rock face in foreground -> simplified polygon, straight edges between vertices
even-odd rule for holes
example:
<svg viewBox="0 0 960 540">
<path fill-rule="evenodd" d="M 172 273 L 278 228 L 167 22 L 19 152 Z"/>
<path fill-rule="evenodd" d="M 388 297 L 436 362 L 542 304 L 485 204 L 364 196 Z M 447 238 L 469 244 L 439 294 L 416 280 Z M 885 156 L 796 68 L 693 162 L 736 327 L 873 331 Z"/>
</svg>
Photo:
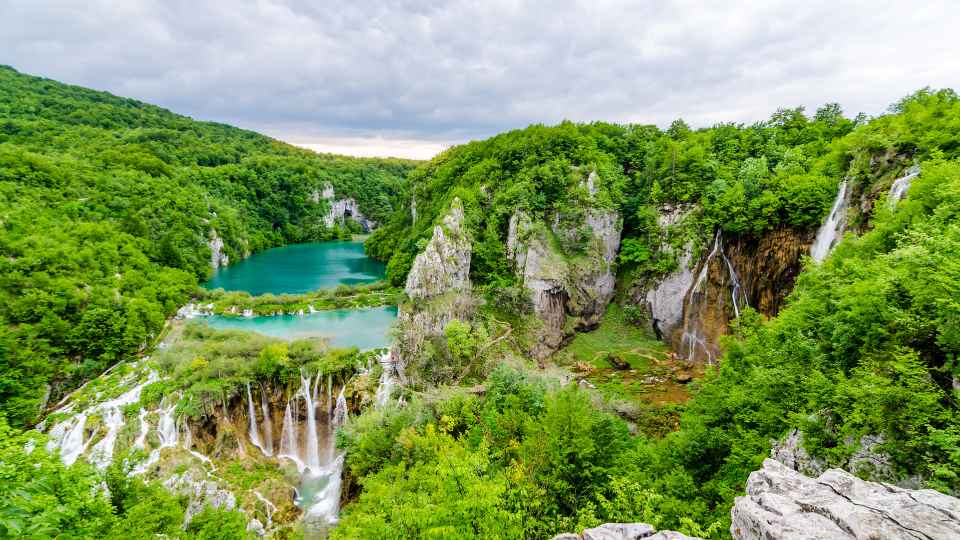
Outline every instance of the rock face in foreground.
<svg viewBox="0 0 960 540">
<path fill-rule="evenodd" d="M 442 334 L 447 323 L 454 318 L 465 320 L 469 318 L 473 309 L 469 272 L 472 253 L 472 245 L 464 224 L 464 210 L 460 199 L 454 198 L 449 212 L 440 225 L 435 226 L 433 236 L 423 251 L 416 258 L 407 279 L 405 291 L 410 300 L 399 307 L 397 327 L 398 331 L 394 349 L 397 355 L 396 368 L 402 380 L 405 366 L 419 353 L 425 340 Z"/>
<path fill-rule="evenodd" d="M 636 540 L 640 539 L 649 540 L 700 540 L 674 531 L 662 531 L 658 532 L 650 525 L 643 523 L 607 523 L 594 528 L 584 530 L 582 535 L 566 533 L 555 536 L 552 540 Z"/>
<path fill-rule="evenodd" d="M 737 497 L 732 513 L 731 536 L 739 540 L 774 540 L 911 539 L 932 540 L 960 538 L 960 500 L 932 490 L 908 490 L 885 484 L 863 481 L 840 469 L 829 469 L 817 478 L 807 477 L 772 459 L 766 459 L 761 470 L 751 473 L 747 483 L 747 496 Z"/>
</svg>

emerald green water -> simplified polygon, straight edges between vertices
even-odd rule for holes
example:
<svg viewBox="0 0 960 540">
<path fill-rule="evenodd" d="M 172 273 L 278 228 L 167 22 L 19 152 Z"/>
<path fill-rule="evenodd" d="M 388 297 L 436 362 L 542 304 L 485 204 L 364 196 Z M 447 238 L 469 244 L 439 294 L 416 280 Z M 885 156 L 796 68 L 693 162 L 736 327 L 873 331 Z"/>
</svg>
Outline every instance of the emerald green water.
<svg viewBox="0 0 960 540">
<path fill-rule="evenodd" d="M 396 318 L 397 309 L 394 305 L 376 308 L 348 310 L 337 310 L 323 311 L 302 315 L 286 315 L 255 317 L 237 317 L 213 316 L 204 318 L 213 328 L 247 330 L 282 339 L 294 339 L 308 337 L 324 337 L 329 339 L 332 346 L 340 348 L 356 347 L 362 350 L 389 346 L 387 335 L 389 327 Z"/>
<path fill-rule="evenodd" d="M 245 291 L 254 295 L 269 294 L 297 294 L 338 286 L 372 282 L 384 278 L 384 266 L 364 255 L 362 242 L 342 241 L 291 245 L 264 251 L 216 272 L 203 287 Z M 332 346 L 340 348 L 356 347 L 363 350 L 388 346 L 387 331 L 398 314 L 395 306 L 366 309 L 320 311 L 303 315 L 286 315 L 255 317 L 210 316 L 204 319 L 214 328 L 247 330 L 282 339 L 295 339 L 307 337 L 326 337 Z"/>
<path fill-rule="evenodd" d="M 363 250 L 363 243 L 358 241 L 296 244 L 267 250 L 219 270 L 203 286 L 209 289 L 221 288 L 228 290 L 246 291 L 253 295 L 270 294 L 300 294 L 320 289 L 333 288 L 341 284 L 350 285 L 373 282 L 384 278 L 384 265 L 366 256 Z"/>
</svg>

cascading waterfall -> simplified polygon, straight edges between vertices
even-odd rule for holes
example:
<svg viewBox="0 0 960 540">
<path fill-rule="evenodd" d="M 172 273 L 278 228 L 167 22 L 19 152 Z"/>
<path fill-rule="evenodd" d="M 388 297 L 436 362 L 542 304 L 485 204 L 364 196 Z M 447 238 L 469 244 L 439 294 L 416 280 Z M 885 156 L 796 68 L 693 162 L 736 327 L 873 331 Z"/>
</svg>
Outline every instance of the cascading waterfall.
<svg viewBox="0 0 960 540">
<path fill-rule="evenodd" d="M 912 180 L 920 174 L 920 169 L 919 165 L 914 165 L 905 171 L 905 175 L 895 180 L 892 184 L 888 195 L 887 204 L 890 209 L 894 209 L 897 205 L 906 195 L 910 187 Z"/>
<path fill-rule="evenodd" d="M 261 439 L 254 406 L 249 382 L 246 384 L 249 425 L 248 431 L 251 443 L 258 448 L 265 455 L 270 455 L 270 452 L 264 446 Z"/>
<path fill-rule="evenodd" d="M 389 348 L 385 353 L 380 356 L 379 360 L 382 370 L 375 396 L 375 403 L 378 408 L 384 407 L 390 399 L 395 383 L 395 365 Z"/>
<path fill-rule="evenodd" d="M 681 339 L 681 348 L 686 348 L 686 359 L 691 360 L 695 359 L 698 349 L 703 351 L 709 364 L 713 363 L 715 359 L 714 354 L 703 327 L 703 312 L 707 305 L 707 285 L 710 264 L 719 254 L 727 271 L 731 285 L 731 298 L 735 319 L 740 316 L 741 306 L 750 306 L 739 277 L 731 261 L 724 251 L 721 231 L 717 230 L 711 251 L 705 259 L 697 276 L 687 296 Z"/>
<path fill-rule="evenodd" d="M 345 423 L 348 415 L 346 402 L 344 392 L 344 387 L 341 388 L 336 401 L 336 405 L 332 417 L 332 424 L 335 426 L 340 426 Z"/>
<path fill-rule="evenodd" d="M 304 463 L 300 457 L 300 450 L 298 440 L 297 425 L 293 418 L 291 406 L 291 400 L 288 400 L 286 405 L 281 436 L 281 447 L 278 457 L 289 459 L 295 463 L 299 471 L 302 473 L 305 467 Z M 296 407 L 296 401 L 294 401 L 294 407 Z"/>
<path fill-rule="evenodd" d="M 816 238 L 811 248 L 810 254 L 813 260 L 819 263 L 824 260 L 830 251 L 843 235 L 846 227 L 847 193 L 847 180 L 843 180 L 839 185 L 837 194 L 830 211 L 826 218 L 818 230 Z"/>
<path fill-rule="evenodd" d="M 302 393 L 305 401 L 307 417 L 305 458 L 304 461 L 308 470 L 315 473 L 320 470 L 319 445 L 318 435 L 316 421 L 316 406 L 315 395 L 311 395 L 309 378 L 305 379 L 301 377 L 302 385 Z M 313 390 L 316 391 L 316 385 Z"/>
<path fill-rule="evenodd" d="M 139 420 L 140 430 L 137 438 L 134 443 L 134 447 L 143 451 L 146 447 L 146 441 L 149 431 L 149 424 L 147 420 L 148 411 L 144 408 L 141 407 L 139 413 Z"/>
<path fill-rule="evenodd" d="M 272 456 L 274 447 L 273 436 L 273 425 L 266 392 L 261 386 L 261 409 L 263 417 L 263 428 L 264 442 L 267 456 Z"/>
</svg>

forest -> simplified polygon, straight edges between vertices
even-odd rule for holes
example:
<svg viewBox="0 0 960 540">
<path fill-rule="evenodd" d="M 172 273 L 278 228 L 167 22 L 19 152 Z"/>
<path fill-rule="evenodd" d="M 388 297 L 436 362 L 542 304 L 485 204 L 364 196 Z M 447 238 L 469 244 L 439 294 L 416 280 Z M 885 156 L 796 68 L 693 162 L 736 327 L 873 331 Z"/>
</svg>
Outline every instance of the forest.
<svg viewBox="0 0 960 540">
<path fill-rule="evenodd" d="M 848 118 L 835 103 L 815 111 L 787 107 L 752 125 L 724 124 L 695 129 L 678 119 L 667 128 L 607 123 L 536 125 L 450 148 L 426 163 L 318 155 L 230 126 L 198 122 L 149 105 L 0 69 L 0 488 L 11 495 L 0 502 L 0 534 L 41 539 L 68 529 L 75 537 L 152 538 L 158 535 L 209 539 L 250 537 L 242 512 L 207 507 L 182 528 L 189 503 L 158 485 L 128 475 L 122 458 L 101 471 L 81 461 L 68 466 L 42 446 L 45 437 L 30 429 L 66 393 L 80 386 L 75 400 L 90 399 L 121 375 L 106 369 L 149 354 L 167 379 L 149 384 L 124 413 L 132 431 L 138 408 L 177 394 L 176 417 L 208 426 L 250 395 L 250 385 L 269 384 L 288 399 L 306 374 L 326 375 L 351 401 L 351 418 L 336 431 L 337 449 L 345 453 L 340 518 L 331 538 L 544 538 L 609 522 L 642 522 L 704 538 L 727 538 L 734 500 L 777 442 L 792 432 L 802 434 L 804 452 L 830 466 L 849 467 L 868 439 L 886 460 L 863 477 L 960 494 L 960 364 L 960 97 L 951 90 L 922 89 L 902 99 L 881 116 Z M 571 371 L 591 372 L 590 358 L 608 362 L 615 348 L 643 353 L 625 360 L 631 369 L 675 360 L 630 290 L 675 272 L 682 262 L 665 250 L 657 213 L 664 207 L 688 208 L 690 217 L 670 243 L 693 246 L 692 266 L 705 257 L 712 238 L 757 239 L 779 230 L 814 236 L 844 181 L 864 204 L 851 204 L 847 234 L 822 263 L 805 256 L 784 306 L 771 316 L 745 306 L 732 321 L 718 363 L 701 366 L 673 399 L 654 402 L 614 384 L 594 385 Z M 436 234 L 455 199 L 461 200 L 472 257 L 469 266 L 472 317 L 448 321 L 407 366 L 406 383 L 384 407 L 371 405 L 383 369 L 369 352 L 330 350 L 309 340 L 288 342 L 185 324 L 176 347 L 154 349 L 170 317 L 190 299 L 210 302 L 219 313 L 238 306 L 263 312 L 401 303 L 401 310 L 419 306 L 400 293 L 416 258 Z M 537 363 L 527 354 L 539 323 L 508 254 L 509 221 L 519 210 L 544 222 L 583 214 L 588 202 L 623 218 L 613 300 L 599 324 L 579 331 L 550 361 Z M 328 183 L 381 224 L 366 242 L 368 254 L 386 263 L 389 282 L 303 295 L 262 296 L 197 289 L 210 272 L 212 230 L 231 259 L 283 244 L 338 238 L 348 232 L 322 225 L 327 203 L 314 195 Z M 903 200 L 888 199 L 893 179 L 915 165 L 922 171 Z M 244 482 L 264 473 L 259 458 L 218 465 Z M 555 238 L 572 260 L 581 242 Z M 584 180 L 592 172 L 604 181 L 595 189 Z M 277 538 L 299 538 L 286 528 Z"/>
<path fill-rule="evenodd" d="M 14 427 L 35 423 L 49 404 L 119 361 L 148 351 L 162 331 L 165 321 L 196 292 L 197 285 L 210 274 L 211 233 L 223 239 L 223 252 L 233 260 L 276 245 L 343 237 L 349 231 L 327 228 L 322 219 L 329 207 L 317 194 L 329 183 L 340 198 L 353 197 L 367 217 L 382 221 L 392 210 L 391 202 L 413 163 L 395 159 L 362 159 L 312 153 L 236 127 L 194 120 L 142 102 L 29 76 L 0 65 L 0 373 L 0 411 Z"/>
</svg>

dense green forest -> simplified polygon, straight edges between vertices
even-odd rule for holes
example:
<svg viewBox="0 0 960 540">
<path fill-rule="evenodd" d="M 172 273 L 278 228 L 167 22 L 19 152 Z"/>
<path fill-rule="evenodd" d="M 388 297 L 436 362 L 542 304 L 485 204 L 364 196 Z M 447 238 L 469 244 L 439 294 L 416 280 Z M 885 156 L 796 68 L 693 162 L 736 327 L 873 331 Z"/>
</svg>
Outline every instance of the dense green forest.
<svg viewBox="0 0 960 540">
<path fill-rule="evenodd" d="M 316 194 L 329 182 L 338 197 L 354 197 L 367 217 L 381 221 L 393 211 L 391 203 L 412 163 L 403 160 L 345 158 L 302 150 L 255 133 L 220 124 L 201 122 L 134 100 L 21 74 L 8 67 L 0 67 L 0 372 L 0 410 L 15 427 L 35 421 L 47 403 L 120 360 L 148 349 L 168 318 L 185 302 L 210 271 L 212 230 L 224 241 L 223 252 L 235 261 L 259 250 L 288 243 L 328 239 L 347 232 L 325 228 L 322 218 L 329 208 Z"/>
<path fill-rule="evenodd" d="M 417 198 L 418 222 L 401 212 L 371 239 L 372 253 L 389 257 L 392 278 L 401 281 L 412 258 L 455 195 L 464 201 L 475 247 L 472 273 L 488 300 L 473 324 L 482 326 L 507 317 L 500 290 L 513 277 L 502 254 L 505 222 L 516 207 L 542 214 L 576 204 L 580 167 L 593 168 L 615 180 L 605 197 L 626 217 L 619 280 L 631 279 L 630 268 L 661 273 L 654 258 L 657 204 L 697 202 L 696 235 L 707 240 L 716 227 L 732 235 L 758 235 L 775 227 L 817 228 L 845 177 L 870 205 L 852 210 L 851 220 L 867 233 L 849 236 L 821 266 L 808 262 L 785 309 L 769 322 L 748 308 L 736 322 L 723 360 L 698 383 L 688 404 L 662 413 L 679 412 L 679 427 L 662 437 L 662 424 L 631 437 L 623 419 L 598 409 L 587 391 L 546 381 L 536 370 L 501 365 L 504 356 L 488 355 L 488 373 L 482 394 L 463 387 L 425 395 L 401 410 L 370 412 L 347 429 L 348 465 L 358 484 L 357 503 L 347 507 L 336 538 L 420 537 L 438 531 L 461 538 L 541 538 L 606 522 L 645 522 L 710 538 L 728 535 L 733 498 L 741 494 L 747 477 L 769 455 L 772 442 L 799 427 L 807 452 L 833 466 L 844 467 L 866 437 L 878 437 L 877 450 L 890 458 L 883 470 L 860 471 L 873 478 L 922 485 L 953 494 L 960 493 L 960 418 L 957 409 L 960 339 L 960 102 L 954 92 L 921 90 L 892 106 L 889 113 L 874 119 L 845 120 L 836 106 L 823 107 L 811 118 L 798 109 L 777 111 L 769 121 L 746 127 L 724 125 L 693 131 L 678 121 L 663 133 L 653 127 L 563 124 L 556 127 L 536 126 L 452 149 L 415 171 L 409 188 Z M 923 169 L 906 199 L 893 207 L 885 200 L 891 179 L 916 159 Z"/>
<path fill-rule="evenodd" d="M 859 474 L 960 494 L 960 364 L 960 99 L 953 91 L 920 90 L 876 118 L 846 118 L 835 104 L 808 115 L 800 108 L 779 110 L 763 123 L 692 129 L 679 119 L 668 128 L 600 123 L 535 126 L 452 148 L 427 163 L 320 156 L 229 126 L 197 122 L 145 104 L 0 69 L 0 454 L 0 484 L 10 495 L 0 502 L 0 533 L 40 538 L 68 530 L 77 537 L 243 538 L 247 517 L 236 511 L 205 509 L 182 530 L 188 500 L 128 475 L 121 458 L 102 472 L 80 461 L 68 468 L 43 448 L 44 435 L 20 429 L 42 415 L 44 405 L 123 359 L 150 352 L 165 379 L 150 384 L 124 414 L 130 430 L 139 408 L 176 394 L 179 419 L 203 422 L 241 401 L 251 382 L 294 390 L 304 373 L 323 373 L 349 390 L 357 413 L 336 435 L 345 454 L 344 505 L 334 538 L 543 538 L 608 522 L 644 522 L 707 538 L 726 538 L 733 501 L 778 439 L 799 428 L 807 452 L 831 466 L 845 467 L 868 436 L 888 460 L 883 469 Z M 560 365 L 539 366 L 522 355 L 533 319 L 505 253 L 507 221 L 519 209 L 541 219 L 578 212 L 586 199 L 585 172 L 595 170 L 604 181 L 592 201 L 624 217 L 614 312 L 636 343 L 658 343 L 626 290 L 635 280 L 652 280 L 676 268 L 677 260 L 662 257 L 657 212 L 665 204 L 693 208 L 686 232 L 700 250 L 718 229 L 731 238 L 751 238 L 784 228 L 812 232 L 822 222 L 844 178 L 861 203 L 851 206 L 850 233 L 821 265 L 807 259 L 785 308 L 768 320 L 748 307 L 738 315 L 718 365 L 687 387 L 691 398 L 625 415 L 599 392 L 574 383 Z M 463 202 L 473 253 L 470 267 L 477 303 L 472 320 L 448 322 L 442 335 L 423 346 L 432 362 L 412 363 L 398 405 L 370 406 L 382 368 L 371 353 L 331 350 L 316 341 L 289 342 L 188 324 L 170 349 L 152 351 L 166 319 L 194 294 L 221 311 L 232 305 L 263 311 L 376 304 L 395 300 L 407 273 L 456 196 Z M 284 243 L 329 239 L 345 232 L 322 227 L 326 204 L 313 196 L 327 181 L 382 225 L 366 243 L 369 253 L 387 262 L 390 284 L 276 297 L 195 290 L 209 272 L 211 230 L 217 230 L 231 259 Z M 914 163 L 922 168 L 904 200 L 890 205 L 885 197 L 893 178 Z M 244 481 L 265 472 L 227 453 Z M 593 337 L 627 334 L 608 317 Z M 102 390 L 96 381 L 78 394 L 79 402 Z"/>
</svg>

